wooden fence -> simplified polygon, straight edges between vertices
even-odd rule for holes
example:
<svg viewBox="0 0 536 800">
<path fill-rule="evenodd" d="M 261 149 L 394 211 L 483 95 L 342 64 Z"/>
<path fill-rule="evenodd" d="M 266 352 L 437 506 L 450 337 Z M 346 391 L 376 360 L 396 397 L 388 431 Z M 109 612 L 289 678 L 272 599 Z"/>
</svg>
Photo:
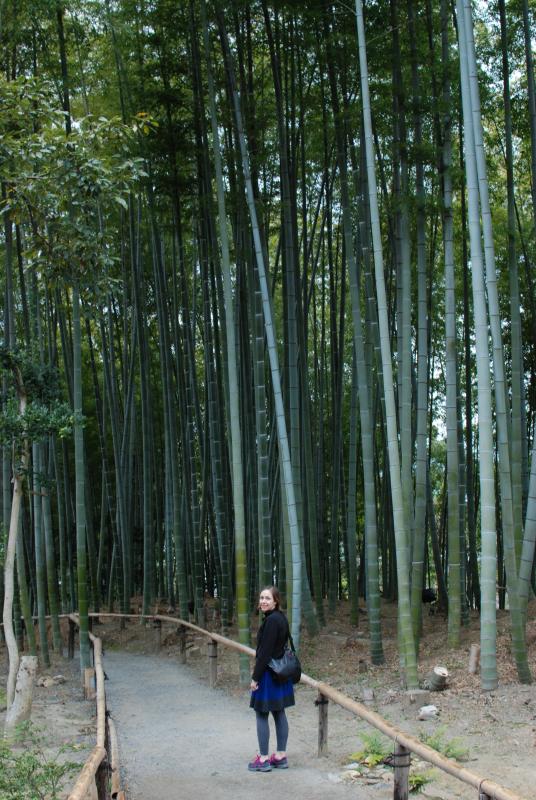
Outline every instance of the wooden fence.
<svg viewBox="0 0 536 800">
<path fill-rule="evenodd" d="M 125 795 L 120 789 L 120 782 L 117 737 L 114 723 L 107 709 L 104 671 L 102 661 L 102 640 L 91 633 L 89 635 L 93 657 L 93 667 L 87 668 L 84 674 L 84 690 L 86 699 L 96 701 L 97 734 L 96 744 L 85 763 L 72 790 L 68 796 L 68 800 L 120 800 L 125 800 Z M 76 625 L 80 624 L 77 615 L 69 614 L 68 658 L 74 658 Z"/>
<path fill-rule="evenodd" d="M 302 673 L 301 682 L 317 690 L 318 724 L 318 756 L 323 755 L 327 749 L 328 719 L 328 705 L 330 700 L 368 723 L 393 741 L 394 789 L 394 800 L 408 800 L 410 759 L 412 753 L 476 790 L 478 800 L 527 800 L 490 779 L 483 777 L 442 755 L 411 735 L 397 728 L 378 714 L 329 685 Z M 114 724 L 106 709 L 101 641 L 90 633 L 95 667 L 86 672 L 85 681 L 86 695 L 94 682 L 97 707 L 97 742 L 67 800 L 126 800 L 125 793 L 120 790 L 117 739 Z M 217 648 L 219 644 L 254 657 L 255 651 L 249 647 L 181 619 L 165 615 L 151 615 L 103 613 L 92 613 L 89 617 L 145 620 L 152 621 L 157 632 L 158 648 L 160 644 L 162 622 L 177 628 L 179 636 L 180 662 L 186 662 L 186 630 L 192 630 L 208 639 L 209 685 L 215 687 L 217 680 Z M 71 659 L 74 655 L 74 638 L 78 617 L 69 614 L 69 633 L 68 654 Z"/>
</svg>

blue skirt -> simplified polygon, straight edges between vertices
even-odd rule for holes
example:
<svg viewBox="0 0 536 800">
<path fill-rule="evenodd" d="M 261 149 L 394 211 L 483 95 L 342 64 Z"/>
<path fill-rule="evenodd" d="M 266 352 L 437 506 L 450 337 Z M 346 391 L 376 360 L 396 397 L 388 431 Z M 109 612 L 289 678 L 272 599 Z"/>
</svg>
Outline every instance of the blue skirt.
<svg viewBox="0 0 536 800">
<path fill-rule="evenodd" d="M 276 681 L 270 669 L 266 669 L 260 679 L 258 689 L 251 692 L 250 707 L 256 711 L 264 713 L 272 711 L 279 711 L 291 706 L 295 705 L 293 685 L 290 679 L 283 683 Z"/>
</svg>

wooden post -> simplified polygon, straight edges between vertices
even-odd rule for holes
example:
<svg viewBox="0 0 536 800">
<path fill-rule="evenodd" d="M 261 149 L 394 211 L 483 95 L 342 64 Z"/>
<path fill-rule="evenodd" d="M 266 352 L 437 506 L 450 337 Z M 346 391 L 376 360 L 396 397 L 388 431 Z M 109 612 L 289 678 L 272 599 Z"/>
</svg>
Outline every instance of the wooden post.
<svg viewBox="0 0 536 800">
<path fill-rule="evenodd" d="M 91 667 L 84 669 L 84 693 L 85 699 L 90 700 L 94 700 L 96 696 L 95 687 L 95 669 Z"/>
<path fill-rule="evenodd" d="M 101 762 L 97 770 L 95 777 L 96 799 L 107 797 L 107 792 L 109 781 L 109 764 L 106 756 Z"/>
<path fill-rule="evenodd" d="M 208 653 L 209 675 L 209 684 L 211 688 L 215 687 L 217 683 L 217 642 L 209 639 L 208 644 Z"/>
<path fill-rule="evenodd" d="M 153 619 L 153 628 L 155 632 L 155 646 L 156 652 L 160 652 L 161 648 L 161 637 L 162 625 L 161 620 L 157 619 Z"/>
<path fill-rule="evenodd" d="M 328 749 L 328 706 L 329 702 L 328 698 L 319 691 L 315 704 L 318 708 L 318 757 L 327 755 Z"/>
<path fill-rule="evenodd" d="M 94 780 L 91 781 L 86 794 L 85 800 L 99 800 L 99 795 L 97 785 L 97 778 L 98 772 L 95 776 Z"/>
<path fill-rule="evenodd" d="M 480 662 L 480 649 L 481 649 L 479 644 L 472 644 L 470 650 L 469 663 L 468 670 L 470 674 L 477 674 Z"/>
<path fill-rule="evenodd" d="M 68 658 L 72 660 L 74 657 L 76 628 L 75 623 L 70 618 L 68 621 L 69 628 L 68 631 Z"/>
<path fill-rule="evenodd" d="M 112 798 L 118 798 L 121 792 L 120 787 L 119 752 L 118 747 L 117 734 L 114 721 L 110 715 L 107 717 L 109 737 L 108 735 L 109 745 L 108 749 L 111 773 L 110 778 L 110 786 Z"/>
<path fill-rule="evenodd" d="M 180 663 L 185 664 L 186 662 L 186 628 L 182 625 L 178 627 L 179 645 L 179 659 Z"/>
<path fill-rule="evenodd" d="M 409 773 L 411 757 L 411 752 L 402 745 L 395 741 L 394 760 L 394 800 L 408 800 L 409 792 Z"/>
</svg>

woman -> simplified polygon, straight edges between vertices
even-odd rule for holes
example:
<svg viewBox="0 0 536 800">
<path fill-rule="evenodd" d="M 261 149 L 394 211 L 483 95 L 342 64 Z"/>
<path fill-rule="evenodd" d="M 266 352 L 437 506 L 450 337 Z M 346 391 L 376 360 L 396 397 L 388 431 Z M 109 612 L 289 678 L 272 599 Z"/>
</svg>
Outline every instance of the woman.
<svg viewBox="0 0 536 800">
<path fill-rule="evenodd" d="M 288 735 L 288 723 L 284 709 L 295 704 L 293 686 L 291 680 L 281 683 L 276 680 L 268 666 L 271 657 L 280 658 L 283 654 L 289 635 L 288 620 L 280 610 L 280 593 L 276 586 L 263 588 L 259 598 L 259 608 L 265 616 L 257 635 L 256 659 L 250 686 L 252 691 L 250 703 L 250 707 L 255 709 L 256 715 L 259 753 L 253 761 L 248 764 L 248 770 L 255 772 L 268 772 L 273 768 L 288 769 L 286 750 Z M 274 717 L 278 750 L 269 757 L 269 724 L 268 720 L 270 711 Z"/>
</svg>

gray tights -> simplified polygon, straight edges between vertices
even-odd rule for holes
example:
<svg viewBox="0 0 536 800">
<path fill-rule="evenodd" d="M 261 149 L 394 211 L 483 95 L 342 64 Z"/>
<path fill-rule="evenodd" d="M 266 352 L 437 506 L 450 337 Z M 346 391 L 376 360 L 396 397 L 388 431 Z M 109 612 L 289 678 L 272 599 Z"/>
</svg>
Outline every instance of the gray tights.
<svg viewBox="0 0 536 800">
<path fill-rule="evenodd" d="M 268 755 L 269 753 L 269 712 L 262 712 L 256 711 L 257 732 L 259 747 L 259 751 L 261 755 Z M 271 712 L 274 718 L 275 724 L 277 744 L 277 751 L 282 752 L 286 751 L 289 730 L 288 723 L 284 709 L 283 710 Z"/>
</svg>

